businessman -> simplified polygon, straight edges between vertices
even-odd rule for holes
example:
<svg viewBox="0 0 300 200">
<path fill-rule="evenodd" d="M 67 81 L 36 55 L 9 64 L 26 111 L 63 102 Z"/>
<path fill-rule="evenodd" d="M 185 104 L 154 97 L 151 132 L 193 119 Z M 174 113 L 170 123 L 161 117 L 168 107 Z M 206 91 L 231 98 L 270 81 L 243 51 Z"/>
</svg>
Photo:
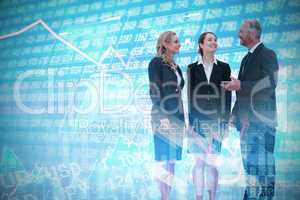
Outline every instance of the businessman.
<svg viewBox="0 0 300 200">
<path fill-rule="evenodd" d="M 278 62 L 276 55 L 273 50 L 266 48 L 260 40 L 262 31 L 260 24 L 257 20 L 245 20 L 242 24 L 238 35 L 240 40 L 240 44 L 244 46 L 248 49 L 248 53 L 242 60 L 239 71 L 238 78 L 231 77 L 231 81 L 222 86 L 227 90 L 232 91 L 236 91 L 236 101 L 232 111 L 232 120 L 240 134 L 242 159 L 246 175 L 246 187 L 243 200 L 260 200 L 264 199 L 269 200 L 273 199 L 274 195 L 275 177 L 275 170 L 274 149 L 276 128 L 277 124 L 276 109 L 276 97 L 275 90 L 277 83 Z"/>
</svg>

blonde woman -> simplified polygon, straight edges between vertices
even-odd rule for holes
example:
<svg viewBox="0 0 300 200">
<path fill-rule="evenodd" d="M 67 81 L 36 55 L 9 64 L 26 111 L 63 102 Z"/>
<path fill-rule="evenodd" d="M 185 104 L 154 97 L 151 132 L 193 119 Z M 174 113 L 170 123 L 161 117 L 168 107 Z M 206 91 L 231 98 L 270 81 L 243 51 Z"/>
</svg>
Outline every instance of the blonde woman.
<svg viewBox="0 0 300 200">
<path fill-rule="evenodd" d="M 156 47 L 156 56 L 150 61 L 148 71 L 150 86 L 150 95 L 152 102 L 152 111 L 151 113 L 152 129 L 154 137 L 154 142 L 155 160 L 157 161 L 158 171 L 160 175 L 157 176 L 161 194 L 161 199 L 164 200 L 169 199 L 169 196 L 171 188 L 172 178 L 174 174 L 175 160 L 181 160 L 182 152 L 182 145 L 184 124 L 183 103 L 182 105 L 181 91 L 184 85 L 184 81 L 182 73 L 179 67 L 175 62 L 173 56 L 179 52 L 180 46 L 179 39 L 175 32 L 170 31 L 166 31 L 159 36 Z"/>
</svg>

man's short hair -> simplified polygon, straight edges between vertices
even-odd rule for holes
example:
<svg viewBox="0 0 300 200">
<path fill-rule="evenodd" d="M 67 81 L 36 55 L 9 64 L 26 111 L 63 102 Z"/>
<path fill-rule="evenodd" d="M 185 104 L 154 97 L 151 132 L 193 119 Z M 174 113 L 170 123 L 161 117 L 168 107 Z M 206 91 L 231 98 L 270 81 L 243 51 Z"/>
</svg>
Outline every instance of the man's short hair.
<svg viewBox="0 0 300 200">
<path fill-rule="evenodd" d="M 256 30 L 256 38 L 259 39 L 260 39 L 262 31 L 261 25 L 260 24 L 258 20 L 254 19 L 250 19 L 245 21 L 245 22 L 249 23 L 249 31 Z"/>
</svg>

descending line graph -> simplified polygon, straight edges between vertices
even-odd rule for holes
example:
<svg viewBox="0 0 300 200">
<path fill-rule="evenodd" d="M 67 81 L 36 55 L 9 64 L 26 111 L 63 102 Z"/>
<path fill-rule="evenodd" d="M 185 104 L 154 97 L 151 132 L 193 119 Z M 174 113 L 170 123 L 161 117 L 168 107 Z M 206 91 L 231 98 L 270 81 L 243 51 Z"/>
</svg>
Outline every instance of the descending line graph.
<svg viewBox="0 0 300 200">
<path fill-rule="evenodd" d="M 123 67 L 127 68 L 134 57 L 130 56 L 127 61 L 126 63 L 121 54 L 114 48 L 111 46 L 106 49 L 103 53 L 98 61 L 94 59 L 90 56 L 68 41 L 66 40 L 57 33 L 51 28 L 49 26 L 46 22 L 41 19 L 38 20 L 19 30 L 8 34 L 2 35 L 0 35 L 0 41 L 3 40 L 18 36 L 40 25 L 44 28 L 54 37 L 62 43 L 80 55 L 84 57 L 84 58 L 97 66 L 99 71 L 98 72 L 104 73 L 108 73 L 103 63 L 105 59 L 111 57 L 115 56 L 119 62 L 120 62 Z M 94 74 L 96 73 L 92 74 L 90 78 L 95 78 L 95 76 L 98 73 Z"/>
<path fill-rule="evenodd" d="M 103 62 L 105 58 L 112 54 L 115 55 L 124 67 L 128 67 L 128 66 L 133 58 L 134 57 L 129 57 L 129 58 L 127 62 L 125 62 L 121 55 L 116 49 L 111 46 L 107 48 L 102 55 L 98 61 L 97 61 L 91 57 L 74 45 L 66 40 L 58 34 L 51 28 L 50 28 L 48 24 L 41 19 L 39 19 L 33 23 L 17 31 L 8 34 L 2 35 L 0 35 L 0 40 L 4 40 L 13 37 L 18 36 L 30 30 L 39 25 L 43 26 L 51 35 L 71 49 L 79 54 L 92 63 L 98 66 L 98 67 L 102 66 L 102 62 Z"/>
<path fill-rule="evenodd" d="M 116 49 L 111 46 L 106 49 L 100 57 L 98 61 L 93 58 L 68 41 L 66 40 L 57 33 L 52 29 L 49 26 L 46 22 L 41 19 L 38 20 L 19 30 L 8 34 L 2 35 L 0 35 L 0 43 L 2 39 L 3 40 L 18 36 L 40 25 L 48 31 L 52 36 L 71 49 L 80 55 L 84 57 L 84 58 L 97 66 L 98 70 L 96 73 L 93 73 L 90 78 L 95 78 L 95 75 L 100 72 L 100 73 L 104 74 L 108 72 L 105 65 L 103 63 L 105 59 L 111 57 L 111 58 L 115 56 L 124 68 L 127 68 L 133 59 L 135 57 L 131 56 L 130 56 L 126 63 L 122 56 Z"/>
<path fill-rule="evenodd" d="M 20 35 L 25 32 L 26 32 L 35 27 L 38 25 L 42 25 L 47 31 L 57 39 L 67 46 L 75 51 L 88 60 L 97 65 L 98 65 L 98 62 L 83 52 L 78 48 L 69 42 L 64 39 L 55 32 L 41 19 L 40 19 L 35 22 L 25 27 L 18 31 L 14 32 L 4 35 L 0 36 L 0 40 L 3 40 L 8 38 L 13 37 Z"/>
<path fill-rule="evenodd" d="M 98 61 L 93 58 L 84 52 L 82 50 L 65 39 L 52 29 L 44 20 L 40 19 L 38 19 L 38 20 L 24 27 L 17 31 L 2 35 L 0 35 L 0 43 L 2 39 L 3 40 L 19 36 L 28 31 L 38 26 L 41 26 L 47 30 L 52 36 L 71 49 L 93 64 L 96 65 L 99 71 L 97 71 L 90 76 L 90 78 L 95 78 L 95 74 L 97 78 L 98 73 L 104 74 L 108 72 L 106 67 L 103 63 L 106 58 L 112 57 L 116 57 L 120 64 L 122 66 L 127 69 L 131 62 L 134 58 L 133 56 L 129 56 L 126 63 L 125 61 L 120 53 L 116 49 L 111 46 L 108 47 L 103 53 Z"/>
<path fill-rule="evenodd" d="M 24 33 L 29 31 L 37 27 L 37 26 L 41 26 L 45 29 L 55 38 L 63 44 L 74 51 L 93 64 L 96 65 L 99 71 L 92 74 L 91 78 L 97 78 L 93 76 L 99 73 L 103 75 L 108 72 L 106 67 L 103 65 L 105 59 L 115 56 L 120 63 L 120 65 L 126 68 L 129 67 L 130 63 L 134 58 L 133 56 L 129 56 L 126 63 L 125 61 L 120 53 L 116 49 L 111 46 L 106 49 L 102 54 L 98 60 L 93 58 L 81 50 L 81 49 L 65 39 L 51 28 L 46 22 L 40 19 L 24 27 L 19 30 L 4 35 L 0 35 L 0 42 L 7 39 L 20 36 Z M 93 163 L 89 173 L 87 175 L 85 181 L 89 181 L 92 175 L 96 170 L 97 166 L 98 168 L 102 161 L 103 162 L 109 158 L 110 154 L 116 151 L 119 141 L 101 158 L 97 158 Z M 66 122 L 69 118 L 70 113 L 65 113 L 61 122 L 58 132 L 62 137 L 61 143 L 62 147 L 62 150 L 65 154 L 68 149 L 68 142 L 64 141 L 67 140 L 66 136 L 62 136 L 63 134 L 62 128 Z M 76 114 L 70 118 L 76 118 L 77 116 Z M 105 77 L 101 76 L 100 75 L 100 79 Z M 86 92 L 85 96 L 88 94 Z M 81 77 L 79 80 L 80 81 Z"/>
<path fill-rule="evenodd" d="M 111 47 L 111 46 L 106 49 L 98 61 L 94 59 L 81 50 L 77 47 L 62 37 L 51 28 L 50 27 L 44 20 L 40 19 L 38 19 L 38 20 L 19 30 L 14 32 L 2 35 L 0 35 L 0 41 L 3 40 L 19 36 L 28 31 L 40 25 L 48 31 L 52 36 L 71 49 L 77 53 L 82 56 L 87 60 L 99 67 L 103 66 L 103 61 L 107 58 L 112 55 L 116 57 L 121 63 L 122 66 L 127 67 L 130 63 L 130 62 L 133 58 L 134 57 L 130 57 L 127 62 L 125 62 L 121 55 L 115 48 Z M 63 121 L 61 122 L 65 121 L 67 116 L 65 116 Z M 68 115 L 67 112 L 66 115 Z"/>
</svg>

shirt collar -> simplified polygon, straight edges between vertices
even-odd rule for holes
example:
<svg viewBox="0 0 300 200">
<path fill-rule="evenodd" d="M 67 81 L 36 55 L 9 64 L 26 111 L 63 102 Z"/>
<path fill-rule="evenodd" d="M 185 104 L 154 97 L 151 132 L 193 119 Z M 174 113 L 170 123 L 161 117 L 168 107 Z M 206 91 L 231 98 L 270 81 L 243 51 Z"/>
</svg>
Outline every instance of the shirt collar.
<svg viewBox="0 0 300 200">
<path fill-rule="evenodd" d="M 250 53 L 253 53 L 255 50 L 262 42 L 259 42 L 256 44 L 250 49 L 249 50 Z"/>
<path fill-rule="evenodd" d="M 197 62 L 198 65 L 202 64 L 203 66 L 203 61 L 202 56 L 199 56 Z M 214 59 L 213 63 L 217 65 L 217 60 L 215 56 Z"/>
</svg>

